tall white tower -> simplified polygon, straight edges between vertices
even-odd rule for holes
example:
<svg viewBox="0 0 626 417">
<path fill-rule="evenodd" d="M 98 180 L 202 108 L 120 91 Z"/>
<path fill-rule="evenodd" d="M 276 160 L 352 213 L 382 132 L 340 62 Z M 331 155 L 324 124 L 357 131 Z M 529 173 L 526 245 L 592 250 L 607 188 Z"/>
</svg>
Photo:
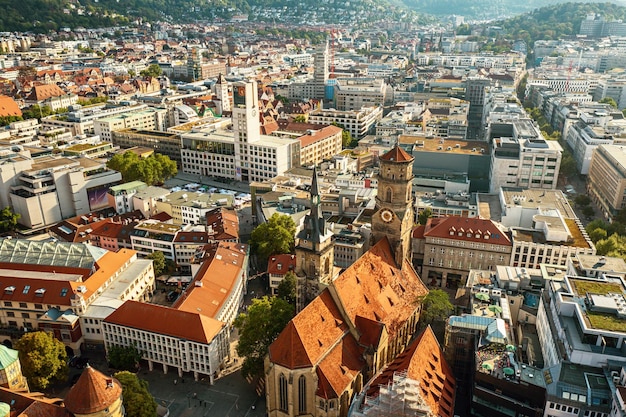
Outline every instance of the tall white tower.
<svg viewBox="0 0 626 417">
<path fill-rule="evenodd" d="M 215 85 L 215 94 L 219 102 L 217 105 L 219 114 L 221 115 L 225 112 L 231 111 L 231 105 L 229 96 L 228 91 L 228 83 L 225 78 L 222 74 L 220 74 Z"/>
<path fill-rule="evenodd" d="M 240 181 L 249 181 L 248 168 L 251 167 L 252 160 L 248 160 L 251 146 L 260 141 L 260 121 L 258 111 L 258 93 L 256 80 L 247 82 L 239 82 L 233 83 L 233 97 L 232 120 L 234 136 L 236 167 L 236 179 Z"/>
</svg>

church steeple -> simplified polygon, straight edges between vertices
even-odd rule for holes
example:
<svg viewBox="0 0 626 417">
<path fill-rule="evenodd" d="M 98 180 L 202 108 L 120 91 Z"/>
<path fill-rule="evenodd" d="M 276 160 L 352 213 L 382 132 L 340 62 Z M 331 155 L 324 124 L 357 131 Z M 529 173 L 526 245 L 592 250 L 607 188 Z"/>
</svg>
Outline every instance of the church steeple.
<svg viewBox="0 0 626 417">
<path fill-rule="evenodd" d="M 310 194 L 310 199 L 311 207 L 310 214 L 305 217 L 305 231 L 308 236 L 308 240 L 314 242 L 315 246 L 320 243 L 327 233 L 326 223 L 321 212 L 321 202 L 319 185 L 318 181 L 317 169 L 314 168 L 313 173 Z"/>
<path fill-rule="evenodd" d="M 305 217 L 303 229 L 298 233 L 295 246 L 296 258 L 296 274 L 303 279 L 299 281 L 299 299 L 297 303 L 297 311 L 302 308 L 333 280 L 334 274 L 334 257 L 333 234 L 322 214 L 321 203 L 321 194 L 319 177 L 316 169 L 313 169 L 310 193 L 310 212 Z"/>
</svg>

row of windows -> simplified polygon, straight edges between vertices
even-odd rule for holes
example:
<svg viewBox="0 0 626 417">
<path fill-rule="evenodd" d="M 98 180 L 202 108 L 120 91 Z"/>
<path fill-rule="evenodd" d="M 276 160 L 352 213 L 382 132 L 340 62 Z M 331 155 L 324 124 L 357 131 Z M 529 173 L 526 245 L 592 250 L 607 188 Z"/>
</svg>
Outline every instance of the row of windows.
<svg viewBox="0 0 626 417">
<path fill-rule="evenodd" d="M 13 303 L 10 301 L 4 301 L 4 306 L 7 307 L 13 307 Z M 38 310 L 43 310 L 43 305 L 41 304 L 34 304 L 34 308 Z M 29 308 L 27 303 L 21 302 L 19 302 L 19 307 L 22 308 Z M 48 309 L 52 308 L 52 306 L 48 305 Z M 61 307 L 57 306 L 58 309 L 61 309 L 59 308 Z"/>
</svg>

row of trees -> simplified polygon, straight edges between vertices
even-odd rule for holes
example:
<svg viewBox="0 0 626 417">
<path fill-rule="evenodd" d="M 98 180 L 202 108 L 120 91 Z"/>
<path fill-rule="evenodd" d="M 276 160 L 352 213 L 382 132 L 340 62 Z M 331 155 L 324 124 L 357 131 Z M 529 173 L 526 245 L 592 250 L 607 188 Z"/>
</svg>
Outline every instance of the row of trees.
<svg viewBox="0 0 626 417">
<path fill-rule="evenodd" d="M 167 156 L 156 153 L 146 158 L 142 158 L 134 152 L 128 151 L 122 154 L 117 154 L 110 159 L 107 163 L 107 167 L 121 173 L 124 182 L 128 182 L 138 180 L 142 181 L 149 185 L 163 184 L 162 183 L 177 174 L 177 168 L 176 163 Z"/>
</svg>

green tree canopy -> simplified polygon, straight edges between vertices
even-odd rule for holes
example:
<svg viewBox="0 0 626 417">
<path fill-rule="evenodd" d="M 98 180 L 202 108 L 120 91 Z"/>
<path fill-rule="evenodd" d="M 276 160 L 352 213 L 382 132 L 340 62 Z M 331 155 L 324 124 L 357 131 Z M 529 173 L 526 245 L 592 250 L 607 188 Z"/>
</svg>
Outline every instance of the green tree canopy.
<svg viewBox="0 0 626 417">
<path fill-rule="evenodd" d="M 149 391 L 147 381 L 139 378 L 136 374 L 126 371 L 114 373 L 114 377 L 122 384 L 123 405 L 126 411 L 126 417 L 152 417 L 156 416 L 157 407 L 157 403 Z"/>
<path fill-rule="evenodd" d="M 609 104 L 611 106 L 616 109 L 618 108 L 617 102 L 612 98 L 610 97 L 605 97 L 600 100 L 599 99 L 599 103 Z"/>
<path fill-rule="evenodd" d="M 13 231 L 16 229 L 18 222 L 21 216 L 19 213 L 14 213 L 11 207 L 6 206 L 0 213 L 0 233 L 5 233 Z"/>
<path fill-rule="evenodd" d="M 107 167 L 120 172 L 125 182 L 140 180 L 149 185 L 153 185 L 162 183 L 177 174 L 177 168 L 176 163 L 167 156 L 158 153 L 143 159 L 133 152 L 124 152 L 126 153 L 114 155 L 107 163 Z"/>
<path fill-rule="evenodd" d="M 428 207 L 423 210 L 423 211 L 419 213 L 418 218 L 418 223 L 421 225 L 425 225 L 430 217 L 432 217 L 432 210 Z"/>
<path fill-rule="evenodd" d="M 52 381 L 63 381 L 67 379 L 68 372 L 67 359 L 67 355 L 64 344 L 58 340 L 50 333 L 39 331 L 27 333 L 23 336 L 14 344 L 19 353 L 19 357 L 23 373 L 27 379 L 30 387 L 35 390 L 41 390 L 47 388 Z"/>
<path fill-rule="evenodd" d="M 298 114 L 300 115 L 296 115 L 293 119 L 294 122 L 301 123 L 305 123 L 307 120 L 306 116 L 302 114 Z"/>
<path fill-rule="evenodd" d="M 167 267 L 165 255 L 161 251 L 156 251 L 146 256 L 153 261 L 153 266 L 155 277 L 161 276 Z"/>
<path fill-rule="evenodd" d="M 112 367 L 119 370 L 135 371 L 142 356 L 142 353 L 134 346 L 124 346 L 112 345 L 108 352 L 108 360 L 111 366 Z"/>
<path fill-rule="evenodd" d="M 259 225 L 252 231 L 250 241 L 251 248 L 264 263 L 271 255 L 289 253 L 292 251 L 295 239 L 296 226 L 290 216 L 274 213 L 268 221 Z"/>
<path fill-rule="evenodd" d="M 144 77 L 158 77 L 162 75 L 162 71 L 161 67 L 157 64 L 151 64 L 147 69 L 140 71 L 140 75 Z"/>
<path fill-rule="evenodd" d="M 289 271 L 280 283 L 277 289 L 277 296 L 288 302 L 291 305 L 295 307 L 297 294 L 297 277 L 293 271 Z"/>
<path fill-rule="evenodd" d="M 417 301 L 422 305 L 420 316 L 420 326 L 423 327 L 437 321 L 445 320 L 453 312 L 454 307 L 449 300 L 448 294 L 444 290 L 438 289 L 432 289 L 426 296 L 420 297 Z"/>
<path fill-rule="evenodd" d="M 342 132 L 342 148 L 346 148 L 350 147 L 354 145 L 354 141 L 349 131 L 344 129 Z"/>
<path fill-rule="evenodd" d="M 242 368 L 242 375 L 255 377 L 263 375 L 263 362 L 270 345 L 285 327 L 294 314 L 294 308 L 286 301 L 281 298 L 275 297 L 270 298 L 266 296 L 253 300 L 246 313 L 242 313 L 235 319 L 234 326 L 239 330 L 239 341 L 236 349 L 238 354 L 245 358 Z"/>
</svg>

